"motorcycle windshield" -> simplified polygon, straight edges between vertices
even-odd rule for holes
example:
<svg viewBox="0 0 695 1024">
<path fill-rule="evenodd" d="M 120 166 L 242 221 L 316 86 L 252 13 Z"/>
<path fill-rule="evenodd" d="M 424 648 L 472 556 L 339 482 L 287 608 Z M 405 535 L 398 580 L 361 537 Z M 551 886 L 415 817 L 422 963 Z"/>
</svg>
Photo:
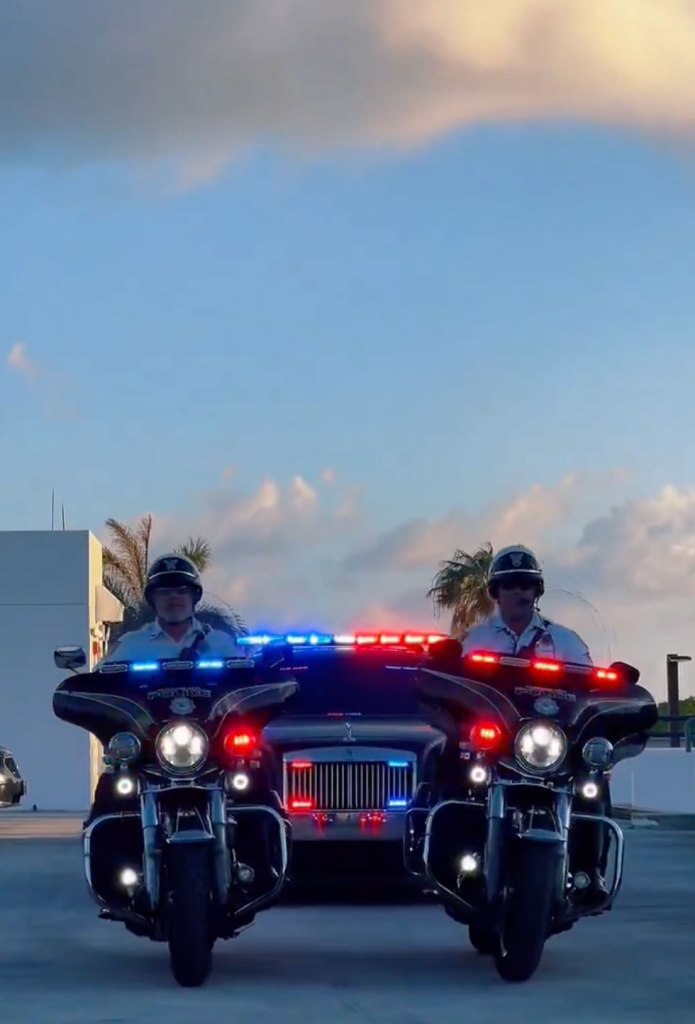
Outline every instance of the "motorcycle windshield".
<svg viewBox="0 0 695 1024">
<path fill-rule="evenodd" d="M 534 669 L 532 665 L 521 663 L 517 666 L 501 665 L 481 666 L 479 670 L 462 665 L 460 671 L 448 672 L 425 668 L 418 675 L 417 686 L 430 721 L 457 742 L 462 736 L 462 728 L 482 721 L 494 723 L 509 735 L 514 735 L 526 720 L 539 719 L 554 721 L 566 731 L 573 744 L 579 744 L 594 736 L 601 735 L 616 743 L 631 736 L 645 734 L 657 722 L 658 710 L 653 697 L 644 687 L 621 679 L 604 679 L 601 674 L 604 670 L 574 672 L 563 668 L 555 672 Z"/>
<path fill-rule="evenodd" d="M 62 682 L 54 693 L 53 708 L 57 718 L 85 729 L 106 745 L 113 734 L 120 731 L 132 731 L 142 740 L 147 740 L 154 728 L 175 720 L 186 718 L 201 723 L 212 739 L 222 730 L 229 719 L 252 715 L 266 724 L 296 691 L 298 685 L 293 679 L 269 683 L 252 663 L 242 660 L 238 664 L 215 661 L 182 668 L 175 662 L 156 662 L 124 665 L 72 676 Z"/>
</svg>

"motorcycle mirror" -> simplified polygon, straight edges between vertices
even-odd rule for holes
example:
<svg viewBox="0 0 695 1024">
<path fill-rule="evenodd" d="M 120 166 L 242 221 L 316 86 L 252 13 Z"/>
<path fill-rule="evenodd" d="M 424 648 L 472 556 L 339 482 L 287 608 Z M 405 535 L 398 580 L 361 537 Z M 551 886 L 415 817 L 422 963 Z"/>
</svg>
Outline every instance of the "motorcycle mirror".
<svg viewBox="0 0 695 1024">
<path fill-rule="evenodd" d="M 626 662 L 617 661 L 610 664 L 609 668 L 617 672 L 625 678 L 630 685 L 635 685 L 639 682 L 641 675 L 640 670 Z"/>
<path fill-rule="evenodd" d="M 284 664 L 290 666 L 293 662 L 293 657 L 294 651 L 292 646 L 285 642 L 279 641 L 267 645 L 263 650 L 258 661 L 260 667 L 267 669 L 279 667 Z"/>
<path fill-rule="evenodd" d="M 454 638 L 447 638 L 439 641 L 430 648 L 430 663 L 437 664 L 443 664 L 456 663 L 461 660 L 463 652 L 463 647 L 460 641 Z"/>
<path fill-rule="evenodd" d="M 87 661 L 85 651 L 79 646 L 62 646 L 54 649 L 54 663 L 57 668 L 63 670 L 74 671 L 85 666 Z"/>
</svg>

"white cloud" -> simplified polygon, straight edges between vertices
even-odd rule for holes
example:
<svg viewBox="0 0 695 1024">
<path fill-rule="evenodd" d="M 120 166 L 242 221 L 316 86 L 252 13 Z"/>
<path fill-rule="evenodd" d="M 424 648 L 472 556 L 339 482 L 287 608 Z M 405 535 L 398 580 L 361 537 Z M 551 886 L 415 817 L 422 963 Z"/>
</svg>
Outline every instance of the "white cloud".
<svg viewBox="0 0 695 1024">
<path fill-rule="evenodd" d="M 40 367 L 29 357 L 26 344 L 23 342 L 17 342 L 12 347 L 7 358 L 7 366 L 12 370 L 31 380 L 35 380 L 40 377 L 42 372 Z"/>
<path fill-rule="evenodd" d="M 26 0 L 3 6 L 0 16 L 0 153 L 5 158 L 73 165 L 93 161 L 175 161 L 185 188 L 210 179 L 247 147 L 272 141 L 309 154 L 336 147 L 420 146 L 451 131 L 476 124 L 567 118 L 628 127 L 660 136 L 693 137 L 695 11 L 691 0 L 433 0 L 350 0 L 342 5 L 313 0 L 210 0 L 195 5 L 187 0 L 121 0 L 116 7 L 75 0 L 53 5 Z"/>
</svg>

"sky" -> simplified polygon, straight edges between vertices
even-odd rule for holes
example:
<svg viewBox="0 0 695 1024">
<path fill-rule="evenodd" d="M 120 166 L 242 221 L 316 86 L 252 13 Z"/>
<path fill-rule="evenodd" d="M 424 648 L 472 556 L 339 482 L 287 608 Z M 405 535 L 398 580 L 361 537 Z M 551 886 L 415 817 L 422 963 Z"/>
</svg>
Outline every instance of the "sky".
<svg viewBox="0 0 695 1024">
<path fill-rule="evenodd" d="M 74 0 L 47 7 L 32 0 L 7 0 L 0 9 L 0 466 L 0 529 L 49 529 L 52 487 L 71 527 L 104 535 L 104 520 L 153 513 L 159 551 L 192 534 L 210 538 L 216 559 L 206 586 L 239 609 L 253 628 L 438 627 L 425 593 L 441 558 L 483 542 L 532 544 L 546 565 L 548 594 L 542 608 L 581 631 L 599 662 L 618 656 L 641 666 L 646 684 L 662 693 L 666 651 L 692 652 L 695 611 L 695 344 L 695 159 L 695 4 L 689 0 L 489 0 L 484 5 L 460 0 L 357 0 L 329 7 L 320 0 L 200 0 L 121 1 L 115 8 Z M 682 667 L 684 691 L 695 692 L 695 667 Z"/>
</svg>

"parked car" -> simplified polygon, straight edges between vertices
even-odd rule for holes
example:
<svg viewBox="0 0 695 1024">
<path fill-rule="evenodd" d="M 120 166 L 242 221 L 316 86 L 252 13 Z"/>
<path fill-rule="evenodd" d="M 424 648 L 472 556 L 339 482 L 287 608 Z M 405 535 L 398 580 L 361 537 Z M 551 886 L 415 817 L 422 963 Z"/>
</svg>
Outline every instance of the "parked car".
<svg viewBox="0 0 695 1024">
<path fill-rule="evenodd" d="M 8 748 L 0 747 L 0 808 L 18 805 L 27 791 L 26 783 L 22 777 L 13 754 Z"/>
<path fill-rule="evenodd" d="M 445 637 L 441 634 L 360 633 L 351 635 L 289 634 L 281 636 L 251 636 L 240 639 L 243 645 L 256 648 L 255 657 L 275 641 L 291 645 L 291 660 L 279 670 L 295 677 L 301 686 L 286 704 L 281 714 L 261 732 L 265 755 L 274 761 L 275 781 L 292 822 L 293 858 L 300 871 L 308 854 L 315 854 L 315 865 L 333 872 L 342 852 L 349 874 L 366 872 L 385 855 L 386 862 L 400 872 L 403 868 L 403 842 L 405 815 L 429 761 L 442 746 L 445 737 L 426 720 L 411 682 L 431 646 Z"/>
</svg>

